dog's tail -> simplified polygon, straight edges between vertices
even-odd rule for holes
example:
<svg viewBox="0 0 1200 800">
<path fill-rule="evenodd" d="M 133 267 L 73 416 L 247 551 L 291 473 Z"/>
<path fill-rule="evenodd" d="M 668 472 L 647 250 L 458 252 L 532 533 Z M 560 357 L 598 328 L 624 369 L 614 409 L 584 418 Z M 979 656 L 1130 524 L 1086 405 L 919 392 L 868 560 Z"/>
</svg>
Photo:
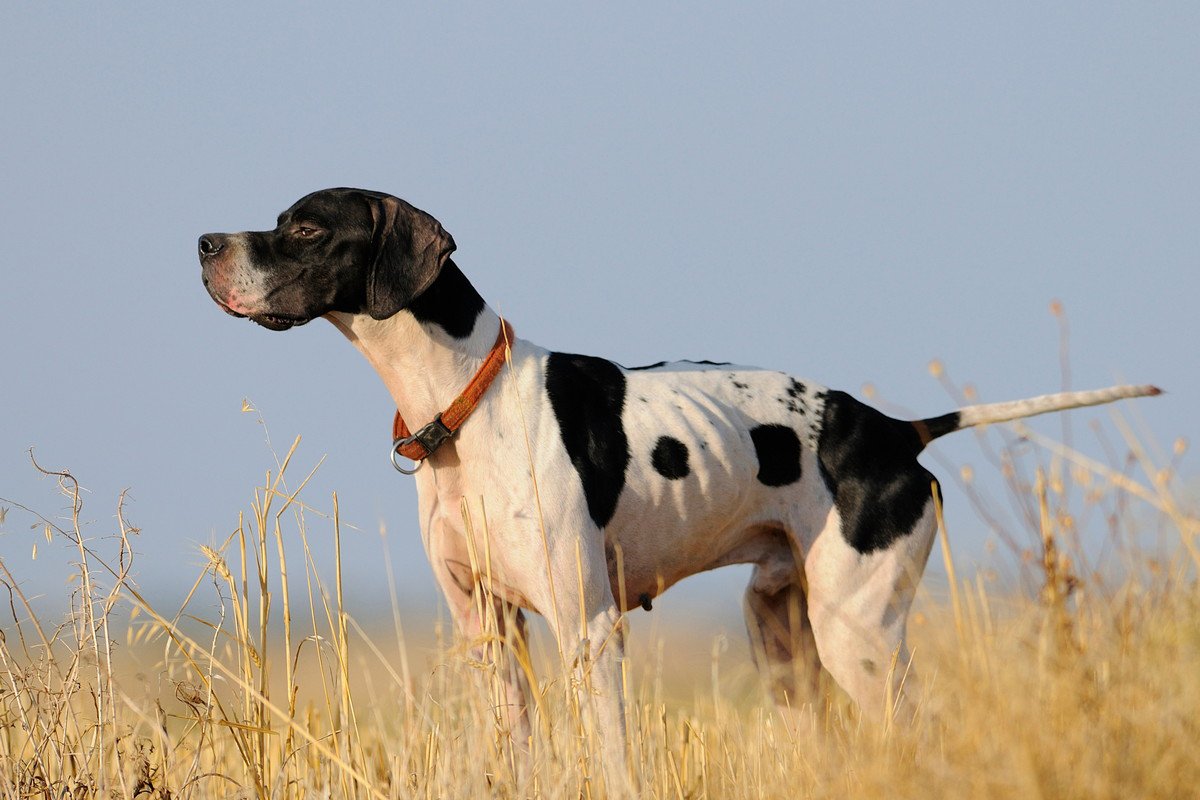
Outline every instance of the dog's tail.
<svg viewBox="0 0 1200 800">
<path fill-rule="evenodd" d="M 1099 390 L 1057 393 L 1016 401 L 968 406 L 954 412 L 935 417 L 911 421 L 911 425 L 915 428 L 923 446 L 940 437 L 956 431 L 981 425 L 1004 422 L 1074 408 L 1104 404 L 1123 399 L 1159 395 L 1163 391 L 1154 385 L 1122 385 Z"/>
</svg>

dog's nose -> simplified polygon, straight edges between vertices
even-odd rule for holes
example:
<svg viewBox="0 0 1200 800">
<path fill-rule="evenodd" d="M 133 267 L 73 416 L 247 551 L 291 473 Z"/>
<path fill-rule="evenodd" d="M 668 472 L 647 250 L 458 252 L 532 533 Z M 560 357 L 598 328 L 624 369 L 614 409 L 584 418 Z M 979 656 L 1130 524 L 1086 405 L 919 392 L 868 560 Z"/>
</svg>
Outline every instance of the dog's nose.
<svg viewBox="0 0 1200 800">
<path fill-rule="evenodd" d="M 214 256 L 222 250 L 225 246 L 224 236 L 220 234 L 206 234 L 199 237 L 198 247 L 200 259 L 203 259 Z"/>
</svg>

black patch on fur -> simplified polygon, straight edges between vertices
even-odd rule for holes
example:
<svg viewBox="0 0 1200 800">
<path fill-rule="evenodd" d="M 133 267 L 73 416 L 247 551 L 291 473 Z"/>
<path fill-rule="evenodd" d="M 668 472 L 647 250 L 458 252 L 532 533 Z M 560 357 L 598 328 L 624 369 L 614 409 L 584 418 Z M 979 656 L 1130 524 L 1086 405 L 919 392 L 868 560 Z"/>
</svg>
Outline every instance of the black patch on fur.
<svg viewBox="0 0 1200 800">
<path fill-rule="evenodd" d="M 684 359 L 684 362 L 698 365 L 719 366 L 727 366 L 731 365 L 731 362 L 720 362 L 708 360 L 692 360 Z"/>
<path fill-rule="evenodd" d="M 838 390 L 825 393 L 823 417 L 818 444 L 818 457 L 822 478 L 832 495 L 841 518 L 843 536 L 854 549 L 864 554 L 883 549 L 912 530 L 930 499 L 934 477 L 915 460 L 923 447 L 916 430 L 910 422 L 893 419 Z"/>
<path fill-rule="evenodd" d="M 625 482 L 625 475 L 630 456 L 621 416 L 625 398 L 625 378 L 616 364 L 600 358 L 554 352 L 549 355 L 546 368 L 546 390 L 559 426 L 564 446 L 581 480 L 590 516 L 601 529 L 610 522 Z"/>
<path fill-rule="evenodd" d="M 638 371 L 655 369 L 666 365 L 667 361 L 659 361 L 652 364 L 624 368 L 629 371 Z"/>
<path fill-rule="evenodd" d="M 786 425 L 774 424 L 764 424 L 749 430 L 759 464 L 757 479 L 766 486 L 779 487 L 794 483 L 801 478 L 800 452 L 800 443 L 796 432 Z"/>
<path fill-rule="evenodd" d="M 430 286 L 409 304 L 407 308 L 420 322 L 438 324 L 451 336 L 457 339 L 467 339 L 474 330 L 475 322 L 484 307 L 484 300 L 452 260 L 447 259 L 439 275 Z"/>
<path fill-rule="evenodd" d="M 682 479 L 691 473 L 688 462 L 688 449 L 684 443 L 679 440 L 669 436 L 662 436 L 657 441 L 651 453 L 651 462 L 656 471 L 665 478 L 673 480 Z"/>
</svg>

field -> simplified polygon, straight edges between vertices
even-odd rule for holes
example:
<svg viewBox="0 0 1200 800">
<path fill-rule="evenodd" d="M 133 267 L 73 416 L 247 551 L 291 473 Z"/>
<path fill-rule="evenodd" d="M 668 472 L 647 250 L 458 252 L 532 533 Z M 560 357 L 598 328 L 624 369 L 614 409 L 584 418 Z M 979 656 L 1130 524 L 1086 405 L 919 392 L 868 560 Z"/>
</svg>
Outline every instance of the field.
<svg viewBox="0 0 1200 800">
<path fill-rule="evenodd" d="M 633 769 L 641 796 L 651 798 L 741 798 L 782 797 L 1177 798 L 1200 796 L 1200 657 L 1199 522 L 1174 471 L 1186 445 L 1156 459 L 1115 416 L 1123 451 L 1101 465 L 1061 445 L 996 433 L 995 465 L 1025 526 L 996 552 L 996 573 L 957 574 L 945 530 L 932 560 L 944 562 L 950 581 L 926 580 L 909 623 L 914 665 L 896 664 L 907 673 L 903 713 L 866 720 L 832 687 L 814 703 L 780 711 L 767 703 L 744 645 L 685 624 L 634 632 L 626 672 Z M 9 604 L 0 643 L 0 798 L 600 798 L 606 795 L 577 685 L 587 698 L 587 674 L 564 669 L 548 637 L 538 635 L 520 663 L 535 670 L 536 723 L 531 752 L 519 752 L 507 737 L 507 710 L 496 702 L 495 640 L 455 645 L 443 629 L 396 611 L 392 620 L 363 621 L 344 602 L 341 565 L 312 564 L 310 539 L 340 536 L 336 498 L 329 517 L 303 513 L 302 488 L 283 489 L 289 455 L 254 495 L 253 509 L 222 547 L 204 550 L 207 563 L 182 608 L 159 609 L 139 592 L 124 517 L 109 539 L 31 513 L 47 538 L 71 542 L 79 568 L 73 612 L 65 623 L 37 619 L 12 562 L 0 561 Z M 1078 519 L 1100 520 L 1102 542 L 1082 541 Z M 79 487 L 65 472 L 57 477 L 74 504 Z M 379 586 L 391 585 L 390 569 L 380 568 Z M 960 489 L 971 492 L 972 476 L 963 474 Z"/>
</svg>

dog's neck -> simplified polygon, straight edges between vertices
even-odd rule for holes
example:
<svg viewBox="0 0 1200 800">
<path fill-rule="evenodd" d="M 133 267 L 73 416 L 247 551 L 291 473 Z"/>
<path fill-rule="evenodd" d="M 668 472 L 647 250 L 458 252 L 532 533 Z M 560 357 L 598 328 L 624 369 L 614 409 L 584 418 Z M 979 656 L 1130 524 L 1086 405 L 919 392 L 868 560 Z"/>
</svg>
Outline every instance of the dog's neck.
<svg viewBox="0 0 1200 800">
<path fill-rule="evenodd" d="M 436 281 L 406 308 L 384 320 L 375 320 L 368 315 L 331 312 L 326 316 L 363 354 L 382 378 L 400 412 L 412 430 L 418 429 L 447 408 L 475 375 L 494 344 L 499 332 L 500 320 L 452 261 L 448 259 Z"/>
</svg>

